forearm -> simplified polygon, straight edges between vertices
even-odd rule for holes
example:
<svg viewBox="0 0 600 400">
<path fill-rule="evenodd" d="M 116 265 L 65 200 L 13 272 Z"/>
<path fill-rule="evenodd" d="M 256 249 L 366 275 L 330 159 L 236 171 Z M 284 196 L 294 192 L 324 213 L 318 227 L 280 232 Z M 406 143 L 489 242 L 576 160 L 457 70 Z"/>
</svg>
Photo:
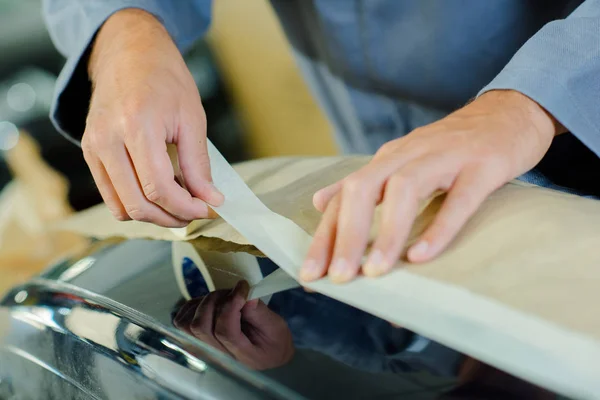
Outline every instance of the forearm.
<svg viewBox="0 0 600 400">
<path fill-rule="evenodd" d="M 125 50 L 136 48 L 138 53 L 147 49 L 154 45 L 160 45 L 160 40 L 171 41 L 182 52 L 189 48 L 193 42 L 206 32 L 210 23 L 211 7 L 211 0 L 185 0 L 177 1 L 155 0 L 43 0 L 43 10 L 45 21 L 54 44 L 67 60 L 58 79 L 50 116 L 57 129 L 73 142 L 78 143 L 85 127 L 85 117 L 91 93 L 90 77 L 94 80 L 102 69 L 108 74 L 112 70 L 107 68 L 118 55 L 125 62 L 130 60 Z M 136 51 L 130 51 L 129 55 L 134 55 Z"/>
<path fill-rule="evenodd" d="M 87 67 L 90 80 L 95 83 L 99 75 L 118 59 L 121 64 L 126 64 L 141 55 L 149 53 L 152 49 L 159 48 L 164 45 L 174 46 L 169 34 L 160 21 L 145 10 L 131 8 L 119 11 L 112 15 L 103 25 L 100 29 L 93 44 Z"/>
</svg>

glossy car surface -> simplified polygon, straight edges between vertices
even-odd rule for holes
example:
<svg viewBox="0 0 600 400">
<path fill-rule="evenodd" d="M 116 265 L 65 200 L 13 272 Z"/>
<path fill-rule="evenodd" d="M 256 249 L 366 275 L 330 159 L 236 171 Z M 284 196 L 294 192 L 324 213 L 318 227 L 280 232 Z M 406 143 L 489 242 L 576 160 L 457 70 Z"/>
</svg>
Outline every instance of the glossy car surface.
<svg viewBox="0 0 600 400">
<path fill-rule="evenodd" d="M 453 376 L 439 376 L 395 357 L 397 350 L 407 346 L 413 334 L 333 300 L 299 289 L 272 296 L 267 305 L 255 302 L 236 311 L 232 305 L 236 293 L 224 291 L 206 296 L 206 290 L 197 291 L 201 277 L 184 272 L 186 289 L 200 297 L 186 301 L 176 277 L 179 268 L 190 270 L 188 265 L 172 265 L 170 244 L 165 242 L 105 240 L 93 243 L 85 253 L 53 266 L 38 277 L 6 294 L 0 306 L 0 399 L 72 399 L 87 398 L 110 399 L 161 399 L 348 398 L 357 399 L 506 398 L 556 398 L 551 394 L 461 356 L 460 379 Z M 221 316 L 229 312 L 234 325 L 225 325 Z M 261 265 L 265 274 L 276 267 L 263 261 Z"/>
</svg>

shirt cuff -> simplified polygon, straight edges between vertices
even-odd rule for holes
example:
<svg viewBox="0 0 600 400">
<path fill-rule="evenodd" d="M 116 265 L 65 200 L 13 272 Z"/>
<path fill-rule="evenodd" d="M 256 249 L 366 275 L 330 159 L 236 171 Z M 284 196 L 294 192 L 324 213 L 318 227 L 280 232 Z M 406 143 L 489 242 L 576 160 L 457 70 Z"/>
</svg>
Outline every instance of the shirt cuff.
<svg viewBox="0 0 600 400">
<path fill-rule="evenodd" d="M 577 100 L 554 75 L 542 70 L 521 68 L 505 68 L 494 80 L 480 91 L 477 96 L 492 90 L 515 90 L 534 100 L 556 119 L 585 145 L 596 154 L 600 156 L 600 131 L 582 109 Z"/>
<path fill-rule="evenodd" d="M 123 9 L 134 8 L 144 10 L 155 16 L 165 27 L 180 50 L 184 51 L 207 29 L 210 21 L 208 16 L 205 21 L 196 21 L 197 25 L 194 34 L 190 34 L 189 29 L 180 29 L 181 24 L 179 20 L 182 16 L 172 10 L 165 10 L 163 5 L 156 1 L 138 0 L 131 0 L 124 2 L 119 2 L 118 6 L 111 4 L 94 8 L 94 10 L 83 10 L 83 15 L 73 15 L 80 20 L 72 23 L 85 25 L 79 32 L 83 31 L 83 35 L 72 48 L 65 64 L 57 80 L 53 99 L 50 111 L 50 118 L 56 129 L 69 140 L 79 146 L 84 131 L 92 90 L 87 71 L 87 66 L 92 44 L 99 29 L 110 16 Z"/>
</svg>

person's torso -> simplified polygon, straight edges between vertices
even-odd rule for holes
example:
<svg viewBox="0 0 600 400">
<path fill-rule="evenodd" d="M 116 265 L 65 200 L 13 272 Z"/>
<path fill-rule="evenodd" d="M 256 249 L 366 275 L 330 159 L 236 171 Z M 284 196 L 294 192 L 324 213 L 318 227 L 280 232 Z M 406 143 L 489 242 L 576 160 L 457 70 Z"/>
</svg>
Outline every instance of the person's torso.
<svg viewBox="0 0 600 400">
<path fill-rule="evenodd" d="M 324 63 L 332 72 L 353 86 L 448 111 L 461 106 L 472 97 L 496 75 L 524 43 L 547 22 L 567 15 L 579 1 L 512 0 L 271 0 L 294 49 L 315 61 Z"/>
<path fill-rule="evenodd" d="M 521 46 L 548 22 L 568 16 L 584 0 L 271 0 L 293 49 L 307 82 L 332 123 L 341 150 L 347 153 L 373 153 L 384 143 L 407 134 L 416 128 L 430 123 L 463 106 L 497 75 Z M 593 172 L 600 163 L 597 157 L 570 133 L 557 139 L 530 181 L 546 186 L 575 188 L 580 193 L 600 194 Z"/>
</svg>

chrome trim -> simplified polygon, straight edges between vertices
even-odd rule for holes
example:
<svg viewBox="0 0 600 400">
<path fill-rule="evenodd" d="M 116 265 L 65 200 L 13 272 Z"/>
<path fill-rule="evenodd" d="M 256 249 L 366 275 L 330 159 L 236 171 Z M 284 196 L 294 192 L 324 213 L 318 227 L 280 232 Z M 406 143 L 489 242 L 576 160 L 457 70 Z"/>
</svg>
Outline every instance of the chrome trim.
<svg viewBox="0 0 600 400">
<path fill-rule="evenodd" d="M 9 355 L 31 362 L 49 372 L 56 378 L 67 382 L 90 398 L 124 398 L 110 393 L 110 386 L 130 388 L 137 384 L 136 390 L 145 398 L 150 390 L 158 398 L 189 398 L 200 399 L 231 398 L 255 399 L 262 398 L 302 398 L 280 384 L 252 371 L 205 344 L 174 330 L 170 330 L 148 316 L 105 297 L 66 283 L 39 278 L 9 292 L 0 303 L 0 366 L 0 378 L 7 378 L 17 390 L 27 382 L 27 377 L 14 373 L 6 360 Z M 82 371 L 84 378 L 75 375 Z"/>
</svg>

